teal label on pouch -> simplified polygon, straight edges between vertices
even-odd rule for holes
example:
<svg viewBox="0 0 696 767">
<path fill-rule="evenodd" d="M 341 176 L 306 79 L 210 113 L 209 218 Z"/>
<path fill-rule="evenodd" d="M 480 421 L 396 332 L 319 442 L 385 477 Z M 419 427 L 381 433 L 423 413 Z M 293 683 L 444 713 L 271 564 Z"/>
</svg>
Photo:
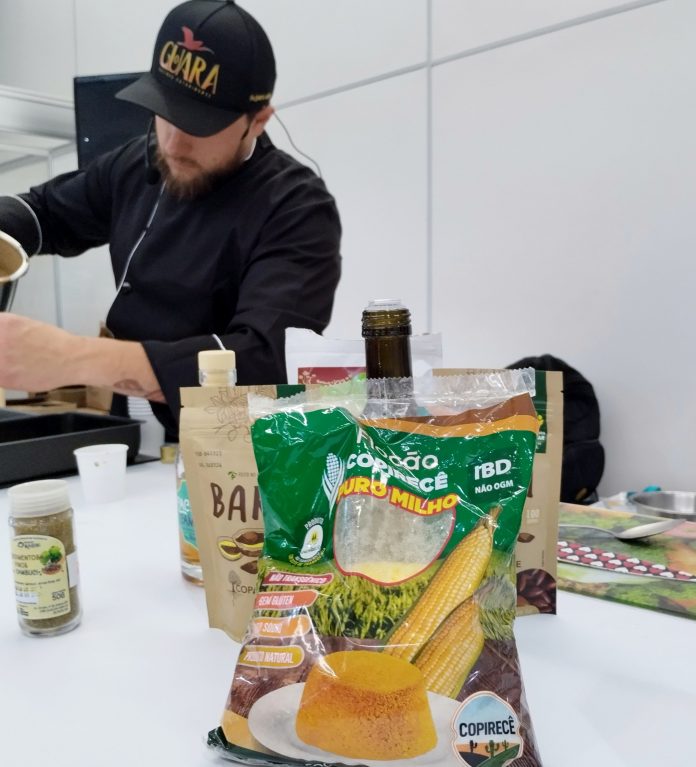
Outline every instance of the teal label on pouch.
<svg viewBox="0 0 696 767">
<path fill-rule="evenodd" d="M 181 481 L 177 491 L 177 503 L 179 523 L 179 528 L 182 536 L 186 543 L 197 548 L 197 543 L 192 514 L 187 483 L 185 479 Z"/>
</svg>

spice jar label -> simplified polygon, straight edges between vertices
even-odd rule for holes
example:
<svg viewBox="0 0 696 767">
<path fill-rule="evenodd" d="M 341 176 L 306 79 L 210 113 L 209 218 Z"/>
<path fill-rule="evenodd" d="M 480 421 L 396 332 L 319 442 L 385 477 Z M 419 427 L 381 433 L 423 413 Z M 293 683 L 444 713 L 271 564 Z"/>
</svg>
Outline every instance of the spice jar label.
<svg viewBox="0 0 696 767">
<path fill-rule="evenodd" d="M 49 536 L 35 535 L 19 535 L 12 540 L 12 556 L 15 579 L 17 608 L 19 615 L 32 620 L 40 620 L 60 617 L 71 612 L 67 562 L 65 547 L 60 540 Z"/>
</svg>

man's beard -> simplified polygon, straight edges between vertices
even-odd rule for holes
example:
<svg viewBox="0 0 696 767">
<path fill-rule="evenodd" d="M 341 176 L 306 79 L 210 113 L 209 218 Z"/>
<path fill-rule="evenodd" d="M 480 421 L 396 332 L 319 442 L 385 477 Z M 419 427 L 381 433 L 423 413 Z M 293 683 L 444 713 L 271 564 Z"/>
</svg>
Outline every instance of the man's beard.
<svg viewBox="0 0 696 767">
<path fill-rule="evenodd" d="M 245 156 L 241 145 L 235 156 L 230 159 L 228 163 L 213 170 L 204 170 L 196 161 L 184 160 L 184 164 L 188 167 L 197 169 L 197 173 L 183 178 L 176 177 L 159 148 L 156 150 L 155 163 L 166 185 L 167 191 L 173 196 L 182 201 L 195 199 L 208 193 L 223 179 L 231 174 L 244 162 Z"/>
</svg>

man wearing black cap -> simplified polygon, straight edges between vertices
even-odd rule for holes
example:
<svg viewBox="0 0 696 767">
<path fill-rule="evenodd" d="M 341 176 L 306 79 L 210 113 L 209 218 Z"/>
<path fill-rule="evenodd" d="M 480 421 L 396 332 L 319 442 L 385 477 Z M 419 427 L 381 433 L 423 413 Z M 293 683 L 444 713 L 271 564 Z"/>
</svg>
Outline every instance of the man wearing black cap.
<svg viewBox="0 0 696 767">
<path fill-rule="evenodd" d="M 196 352 L 221 346 L 237 351 L 239 383 L 273 383 L 285 380 L 284 333 L 286 327 L 306 327 L 320 332 L 327 326 L 340 273 L 340 224 L 335 204 L 320 178 L 273 145 L 263 129 L 274 112 L 270 102 L 275 80 L 275 61 L 269 40 L 257 21 L 234 3 L 217 0 L 191 0 L 171 10 L 158 33 L 151 71 L 117 95 L 153 112 L 153 129 L 145 136 L 101 157 L 85 170 L 62 175 L 20 196 L 0 198 L 0 230 L 19 242 L 29 254 L 52 253 L 70 257 L 108 241 L 118 291 L 106 321 L 114 338 L 84 338 L 23 317 L 0 313 L 0 387 L 39 391 L 73 383 L 105 386 L 120 394 L 147 397 L 170 434 L 175 434 L 179 406 L 178 387 L 197 384 Z"/>
</svg>

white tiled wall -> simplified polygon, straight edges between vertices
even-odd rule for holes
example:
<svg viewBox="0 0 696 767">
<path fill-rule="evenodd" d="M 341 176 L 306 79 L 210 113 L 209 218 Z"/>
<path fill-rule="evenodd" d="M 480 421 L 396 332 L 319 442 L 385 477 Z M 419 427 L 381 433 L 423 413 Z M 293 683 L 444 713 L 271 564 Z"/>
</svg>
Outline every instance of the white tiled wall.
<svg viewBox="0 0 696 767">
<path fill-rule="evenodd" d="M 595 385 L 600 399 L 608 461 L 602 491 L 609 493 L 653 483 L 693 489 L 696 448 L 693 437 L 696 330 L 692 310 L 696 156 L 696 57 L 692 40 L 696 11 L 694 0 L 407 0 L 247 0 L 246 6 L 266 27 L 275 47 L 279 72 L 276 102 L 296 144 L 317 160 L 340 206 L 344 227 L 344 270 L 329 335 L 356 337 L 361 309 L 370 297 L 399 294 L 412 308 L 416 330 L 425 330 L 432 304 L 432 329 L 444 331 L 446 362 L 452 365 L 504 365 L 522 356 L 553 353 L 580 369 Z M 0 82 L 65 95 L 67 76 L 146 69 L 160 20 L 174 2 L 122 0 L 73 0 L 44 0 L 57 31 L 57 63 L 49 78 L 44 64 L 19 68 L 9 52 L 26 49 L 29 15 L 22 3 L 0 3 Z M 105 311 L 113 286 L 105 251 L 60 264 L 60 310 L 67 328 L 91 333 Z M 28 313 L 56 310 L 47 281 L 41 303 L 17 305 Z M 105 286 L 86 313 L 76 309 L 89 284 Z M 279 124 L 269 128 L 275 142 L 293 152 Z"/>
</svg>

